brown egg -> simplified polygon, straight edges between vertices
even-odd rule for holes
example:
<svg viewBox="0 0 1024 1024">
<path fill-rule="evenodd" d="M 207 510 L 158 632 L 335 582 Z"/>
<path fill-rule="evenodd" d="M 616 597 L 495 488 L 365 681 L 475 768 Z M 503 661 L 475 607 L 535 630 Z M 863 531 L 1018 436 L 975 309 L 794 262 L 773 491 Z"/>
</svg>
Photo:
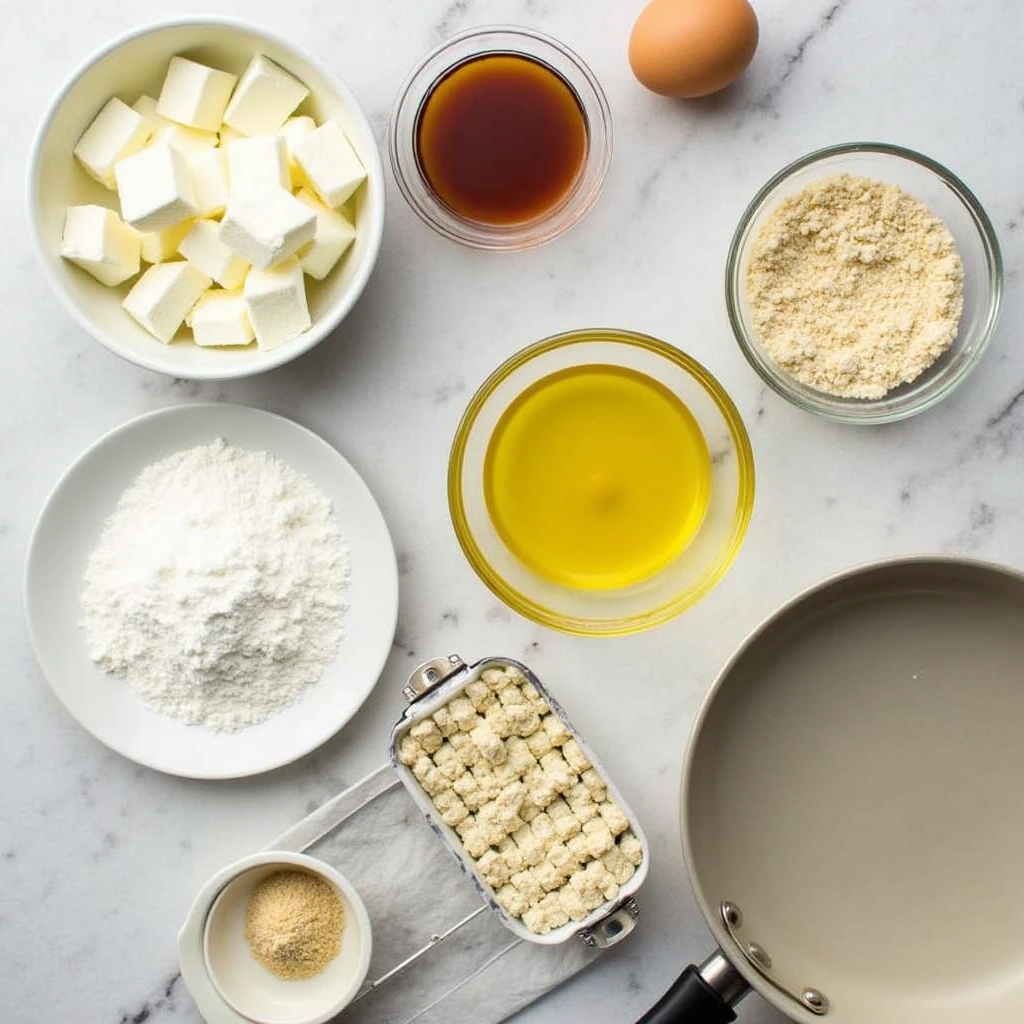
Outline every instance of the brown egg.
<svg viewBox="0 0 1024 1024">
<path fill-rule="evenodd" d="M 752 60 L 758 41 L 758 24 L 756 16 L 747 0 L 652 0 L 639 16 L 630 35 L 629 59 L 634 75 L 647 88 L 662 95 L 681 98 L 695 98 L 721 90 L 733 82 Z"/>
</svg>

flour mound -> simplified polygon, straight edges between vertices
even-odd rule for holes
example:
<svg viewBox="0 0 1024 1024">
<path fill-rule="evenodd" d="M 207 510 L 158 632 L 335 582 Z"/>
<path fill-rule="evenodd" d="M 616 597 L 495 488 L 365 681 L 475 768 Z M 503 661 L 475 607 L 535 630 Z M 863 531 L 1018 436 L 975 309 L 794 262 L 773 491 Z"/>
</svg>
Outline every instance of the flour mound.
<svg viewBox="0 0 1024 1024">
<path fill-rule="evenodd" d="M 90 656 L 102 668 L 122 678 L 143 701 L 158 712 L 215 730 L 232 732 L 260 722 L 289 705 L 319 679 L 342 639 L 350 556 L 328 499 L 305 477 L 266 453 L 243 450 L 219 441 L 181 451 L 147 467 L 124 494 L 87 563 L 81 607 Z"/>
<path fill-rule="evenodd" d="M 911 382 L 938 360 L 956 338 L 963 307 L 963 266 L 950 231 L 924 204 L 898 186 L 844 173 L 825 178 L 784 199 L 766 221 L 754 243 L 746 277 L 750 307 L 759 336 L 772 359 L 794 377 L 817 390 L 843 397 L 877 399 L 903 384 Z"/>
</svg>

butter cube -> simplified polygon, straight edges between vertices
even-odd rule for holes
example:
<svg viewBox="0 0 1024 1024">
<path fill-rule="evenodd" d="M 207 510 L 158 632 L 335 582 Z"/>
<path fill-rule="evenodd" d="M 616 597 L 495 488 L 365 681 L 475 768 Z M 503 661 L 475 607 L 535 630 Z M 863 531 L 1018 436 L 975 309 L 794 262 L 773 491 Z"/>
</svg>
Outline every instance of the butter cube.
<svg viewBox="0 0 1024 1024">
<path fill-rule="evenodd" d="M 182 154 L 189 155 L 215 148 L 219 139 L 216 134 L 201 131 L 177 124 L 171 124 L 157 134 L 157 141 L 166 142 Z"/>
<path fill-rule="evenodd" d="M 219 144 L 221 148 L 226 148 L 230 142 L 247 137 L 246 135 L 227 125 L 222 125 L 219 132 Z"/>
<path fill-rule="evenodd" d="M 137 322 L 164 344 L 169 344 L 184 320 L 201 295 L 211 285 L 211 280 L 185 260 L 154 265 L 147 269 L 121 303 Z"/>
<path fill-rule="evenodd" d="M 358 156 L 341 127 L 334 120 L 329 120 L 298 141 L 294 149 L 294 159 L 303 178 L 323 202 L 330 207 L 337 207 L 344 203 L 358 188 L 366 178 L 366 172 Z"/>
<path fill-rule="evenodd" d="M 218 142 L 218 135 L 214 132 L 203 131 L 182 125 L 160 116 L 157 111 L 157 101 L 145 94 L 138 98 L 132 108 L 147 120 L 154 133 L 153 142 L 165 142 L 184 154 L 191 154 L 215 147 Z"/>
<path fill-rule="evenodd" d="M 301 188 L 295 197 L 315 212 L 317 219 L 316 232 L 312 241 L 299 251 L 299 260 L 304 272 L 317 280 L 323 280 L 354 241 L 356 234 L 354 226 L 340 213 L 321 204 L 312 193 Z"/>
<path fill-rule="evenodd" d="M 291 190 L 291 179 L 287 157 L 287 150 L 284 138 L 279 135 L 263 135 L 243 138 L 230 143 L 227 148 L 230 193 L 232 197 L 250 195 L 275 187 Z"/>
<path fill-rule="evenodd" d="M 244 294 L 259 349 L 269 350 L 297 337 L 310 327 L 311 322 L 306 299 L 302 269 L 296 259 L 290 259 L 270 269 L 252 269 L 245 280 Z"/>
<path fill-rule="evenodd" d="M 171 123 L 157 113 L 157 100 L 147 94 L 142 94 L 132 105 L 132 109 L 148 122 L 155 136 L 157 132 Z"/>
<path fill-rule="evenodd" d="M 194 222 L 191 228 L 178 247 L 178 252 L 204 274 L 226 289 L 242 287 L 249 265 L 236 255 L 219 237 L 219 226 L 215 220 L 199 219 Z"/>
<path fill-rule="evenodd" d="M 152 139 L 154 132 L 147 120 L 115 96 L 108 101 L 93 120 L 75 145 L 73 153 L 88 174 L 109 189 L 116 188 L 114 169 L 116 163 L 142 150 Z"/>
<path fill-rule="evenodd" d="M 199 217 L 216 217 L 224 212 L 229 198 L 229 180 L 227 156 L 222 149 L 207 149 L 190 155 L 188 159 L 198 211 Z"/>
<path fill-rule="evenodd" d="M 270 134 L 276 132 L 288 117 L 309 94 L 308 88 L 300 81 L 264 55 L 259 54 L 254 57 L 243 74 L 224 114 L 224 123 L 247 135 Z"/>
<path fill-rule="evenodd" d="M 203 347 L 244 346 L 251 343 L 254 337 L 253 329 L 248 316 L 247 304 L 241 292 L 215 289 L 204 292 L 185 320 L 192 329 L 194 342 Z"/>
<path fill-rule="evenodd" d="M 193 128 L 216 132 L 222 123 L 224 112 L 237 81 L 237 76 L 179 56 L 173 56 L 170 62 L 157 105 L 157 112 L 163 117 Z"/>
<path fill-rule="evenodd" d="M 302 115 L 290 117 L 286 120 L 279 130 L 279 134 L 284 138 L 288 156 L 289 168 L 292 173 L 292 184 L 297 187 L 301 184 L 301 176 L 298 172 L 298 168 L 294 160 L 294 148 L 301 139 L 315 130 L 316 124 L 312 117 Z"/>
<path fill-rule="evenodd" d="M 148 263 L 159 263 L 170 259 L 177 254 L 179 244 L 188 232 L 194 222 L 190 219 L 161 231 L 140 233 L 141 245 L 141 258 Z"/>
<path fill-rule="evenodd" d="M 123 223 L 114 211 L 98 205 L 70 206 L 66 212 L 60 251 L 61 256 L 76 264 L 103 284 L 109 286 L 118 285 L 138 272 L 140 264 L 140 240 L 138 232 Z"/>
<path fill-rule="evenodd" d="M 316 121 L 309 115 L 297 115 L 287 118 L 279 130 L 279 134 L 285 138 L 290 154 L 293 147 L 298 141 L 316 129 Z"/>
<path fill-rule="evenodd" d="M 146 231 L 160 231 L 197 215 L 197 206 L 188 163 L 184 155 L 166 143 L 161 142 L 118 163 L 114 168 L 120 200 L 122 218 L 136 228 Z"/>
<path fill-rule="evenodd" d="M 157 100 L 147 93 L 143 92 L 131 105 L 131 109 L 140 117 L 146 120 L 155 134 L 162 128 L 170 123 L 166 118 L 162 118 L 157 112 Z"/>
<path fill-rule="evenodd" d="M 301 246 L 312 239 L 315 233 L 317 220 L 315 212 L 284 189 L 277 187 L 263 192 L 231 199 L 220 227 L 220 239 L 241 257 L 257 268 L 266 268 L 293 255 Z"/>
</svg>

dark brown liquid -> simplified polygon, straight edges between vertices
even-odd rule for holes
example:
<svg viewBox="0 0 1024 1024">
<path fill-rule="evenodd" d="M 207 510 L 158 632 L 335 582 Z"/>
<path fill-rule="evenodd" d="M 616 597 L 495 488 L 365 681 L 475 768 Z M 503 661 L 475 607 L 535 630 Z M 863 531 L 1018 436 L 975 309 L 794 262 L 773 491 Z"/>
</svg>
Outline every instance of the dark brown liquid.
<svg viewBox="0 0 1024 1024">
<path fill-rule="evenodd" d="M 419 114 L 416 143 L 421 172 L 437 197 L 461 217 L 492 225 L 510 225 L 533 220 L 555 207 L 572 190 L 584 163 L 587 146 L 587 124 L 576 93 L 559 75 L 542 63 L 522 56 L 497 54 L 475 58 L 450 70 L 430 91 Z"/>
</svg>

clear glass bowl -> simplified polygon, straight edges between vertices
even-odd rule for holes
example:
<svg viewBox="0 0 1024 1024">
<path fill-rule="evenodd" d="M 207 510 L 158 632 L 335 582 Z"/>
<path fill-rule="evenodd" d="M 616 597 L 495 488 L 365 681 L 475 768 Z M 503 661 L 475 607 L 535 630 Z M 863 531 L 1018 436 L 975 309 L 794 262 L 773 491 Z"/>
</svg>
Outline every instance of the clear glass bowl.
<svg viewBox="0 0 1024 1024">
<path fill-rule="evenodd" d="M 661 624 L 693 604 L 720 580 L 739 551 L 753 507 L 754 487 L 753 457 L 745 427 L 733 403 L 716 379 L 691 357 L 664 342 L 642 334 L 612 329 L 588 329 L 556 335 L 525 348 L 498 367 L 473 396 L 458 427 L 450 456 L 448 479 L 449 506 L 455 532 L 468 561 L 486 585 L 513 610 L 543 625 L 577 635 L 623 635 Z M 631 586 L 609 591 L 579 590 L 553 583 L 533 573 L 506 548 L 489 518 L 484 491 L 484 461 L 493 430 L 510 403 L 533 383 L 564 368 L 590 364 L 623 366 L 645 374 L 664 384 L 687 406 L 702 430 L 712 461 L 710 503 L 699 531 L 675 560 L 651 578 Z"/>
<path fill-rule="evenodd" d="M 817 150 L 783 168 L 762 187 L 741 217 L 730 247 L 726 268 L 726 301 L 731 327 L 747 360 L 773 390 L 802 409 L 837 421 L 865 424 L 892 422 L 931 408 L 960 384 L 978 363 L 994 331 L 1000 310 L 1003 280 L 1002 260 L 995 230 L 980 203 L 963 182 L 936 161 L 908 149 L 884 143 L 851 143 Z M 964 266 L 964 308 L 957 335 L 947 352 L 918 378 L 878 399 L 843 398 L 823 393 L 795 379 L 772 360 L 758 336 L 747 302 L 745 275 L 750 250 L 764 222 L 782 199 L 827 176 L 845 173 L 864 176 L 900 186 L 922 202 L 941 219 L 952 234 Z"/>
<path fill-rule="evenodd" d="M 565 232 L 583 216 L 596 201 L 605 180 L 612 154 L 612 130 L 610 110 L 604 92 L 590 69 L 579 56 L 556 40 L 539 32 L 514 27 L 494 26 L 474 29 L 455 36 L 425 56 L 400 89 L 390 123 L 389 144 L 391 163 L 399 189 L 415 213 L 443 236 L 470 247 L 499 251 L 516 251 L 542 244 Z M 534 59 L 559 75 L 575 93 L 586 122 L 587 142 L 583 166 L 573 187 L 560 203 L 533 220 L 509 225 L 492 225 L 461 217 L 434 194 L 421 171 L 416 144 L 417 127 L 422 108 L 437 83 L 457 66 L 484 55 L 516 55 Z"/>
</svg>

